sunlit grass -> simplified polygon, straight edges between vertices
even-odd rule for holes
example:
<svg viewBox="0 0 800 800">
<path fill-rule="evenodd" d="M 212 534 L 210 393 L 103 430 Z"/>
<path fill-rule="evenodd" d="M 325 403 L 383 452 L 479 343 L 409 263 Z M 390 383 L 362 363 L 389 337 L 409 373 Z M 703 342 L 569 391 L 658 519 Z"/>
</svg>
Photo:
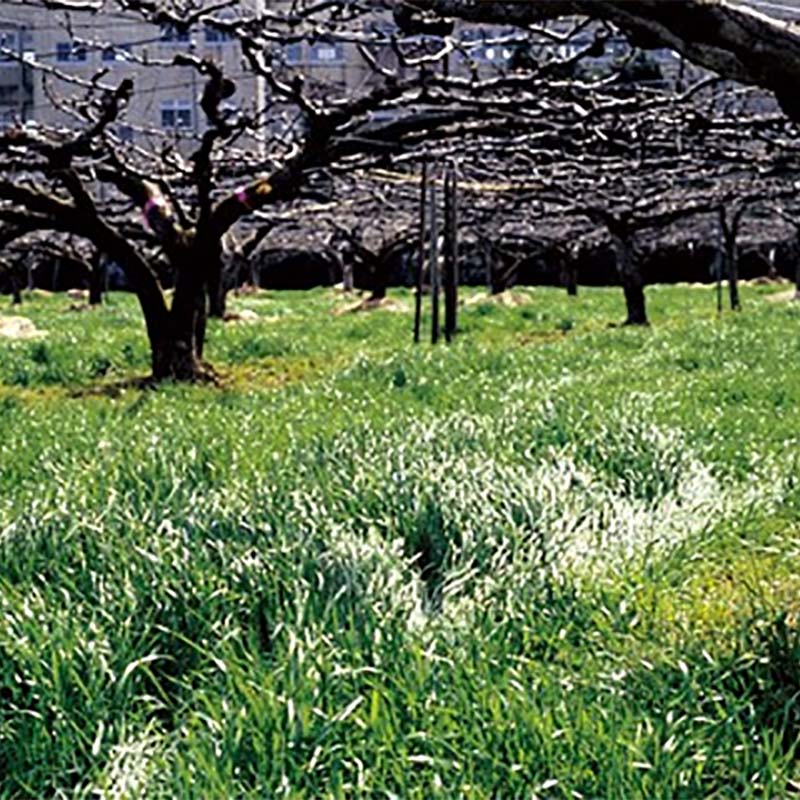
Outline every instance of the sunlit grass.
<svg viewBox="0 0 800 800">
<path fill-rule="evenodd" d="M 157 391 L 124 388 L 124 381 L 147 373 L 147 349 L 133 299 L 114 294 L 104 309 L 74 313 L 62 297 L 38 298 L 18 309 L 48 333 L 41 341 L 0 342 L 0 797 L 594 798 L 785 797 L 793 792 L 800 716 L 798 403 L 799 309 L 762 302 L 763 289 L 746 289 L 744 313 L 717 318 L 711 290 L 655 287 L 649 297 L 654 326 L 643 331 L 608 327 L 622 317 L 618 290 L 592 290 L 572 299 L 553 289 L 520 290 L 521 304 L 473 301 L 462 310 L 462 333 L 452 346 L 412 346 L 408 313 L 332 314 L 343 302 L 331 291 L 261 295 L 233 301 L 259 314 L 257 322 L 211 326 L 207 354 L 223 375 L 222 387 L 164 386 Z"/>
</svg>

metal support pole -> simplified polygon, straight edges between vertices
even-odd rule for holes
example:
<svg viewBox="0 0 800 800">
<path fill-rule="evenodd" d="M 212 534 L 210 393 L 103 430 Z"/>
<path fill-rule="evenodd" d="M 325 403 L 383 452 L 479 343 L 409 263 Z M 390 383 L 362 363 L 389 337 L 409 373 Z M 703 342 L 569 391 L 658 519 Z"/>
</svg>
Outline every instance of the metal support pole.
<svg viewBox="0 0 800 800">
<path fill-rule="evenodd" d="M 440 280 L 438 239 L 439 235 L 438 224 L 436 183 L 434 179 L 430 186 L 430 265 L 432 308 L 432 321 L 431 340 L 432 344 L 437 344 L 439 337 L 439 302 Z"/>
<path fill-rule="evenodd" d="M 421 333 L 422 302 L 426 252 L 426 206 L 428 186 L 428 165 L 426 159 L 422 165 L 419 212 L 419 243 L 418 260 L 416 279 L 415 311 L 414 326 L 414 342 L 419 344 Z"/>
<path fill-rule="evenodd" d="M 452 161 L 447 164 L 445 183 L 445 260 L 444 283 L 445 317 L 445 338 L 449 343 L 456 331 L 457 323 L 458 284 L 459 280 L 458 269 L 458 215 L 457 192 L 457 177 L 455 165 Z"/>
</svg>

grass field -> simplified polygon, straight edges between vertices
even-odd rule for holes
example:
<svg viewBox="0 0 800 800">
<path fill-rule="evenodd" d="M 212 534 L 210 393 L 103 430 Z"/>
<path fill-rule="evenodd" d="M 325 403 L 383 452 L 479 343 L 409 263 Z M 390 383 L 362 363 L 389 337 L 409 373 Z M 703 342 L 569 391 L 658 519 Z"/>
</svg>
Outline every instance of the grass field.
<svg viewBox="0 0 800 800">
<path fill-rule="evenodd" d="M 463 332 L 452 346 L 410 345 L 410 313 L 331 314 L 342 302 L 330 291 L 259 295 L 234 302 L 259 314 L 255 324 L 212 325 L 207 354 L 225 375 L 222 387 L 162 386 L 158 391 L 125 388 L 124 380 L 146 373 L 148 360 L 140 317 L 131 298 L 114 294 L 102 310 L 74 313 L 64 297 L 37 298 L 18 309 L 48 334 L 40 340 L 0 341 L 0 798 L 786 798 L 800 792 L 800 632 L 800 464 L 800 305 L 765 303 L 766 289 L 744 288 L 744 312 L 716 317 L 711 290 L 655 287 L 649 289 L 652 329 L 609 328 L 622 315 L 620 290 L 586 290 L 577 299 L 549 289 L 518 290 L 518 305 L 472 298 L 461 314 Z"/>
</svg>

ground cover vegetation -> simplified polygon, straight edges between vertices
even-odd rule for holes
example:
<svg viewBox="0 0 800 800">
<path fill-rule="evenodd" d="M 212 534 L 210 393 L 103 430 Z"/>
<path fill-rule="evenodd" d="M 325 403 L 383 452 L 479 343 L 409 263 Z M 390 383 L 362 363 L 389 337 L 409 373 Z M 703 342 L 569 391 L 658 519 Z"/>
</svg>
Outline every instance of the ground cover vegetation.
<svg viewBox="0 0 800 800">
<path fill-rule="evenodd" d="M 164 383 L 156 392 L 129 383 L 149 370 L 149 348 L 133 297 L 111 294 L 103 308 L 69 313 L 62 297 L 32 297 L 24 307 L 44 338 L 0 342 L 0 777 L 0 797 L 522 797 L 565 798 L 786 797 L 797 788 L 798 603 L 797 360 L 798 307 L 764 301 L 771 287 L 742 287 L 743 313 L 716 315 L 712 288 L 656 287 L 649 289 L 652 328 L 607 326 L 621 315 L 619 290 L 585 290 L 575 299 L 553 289 L 517 289 L 512 303 L 468 293 L 460 317 L 462 333 L 448 348 L 411 345 L 410 295 L 396 294 L 409 313 L 331 314 L 345 302 L 329 289 L 301 295 L 263 293 L 233 301 L 259 315 L 249 324 L 210 323 L 208 350 L 223 377 L 220 386 Z"/>
</svg>

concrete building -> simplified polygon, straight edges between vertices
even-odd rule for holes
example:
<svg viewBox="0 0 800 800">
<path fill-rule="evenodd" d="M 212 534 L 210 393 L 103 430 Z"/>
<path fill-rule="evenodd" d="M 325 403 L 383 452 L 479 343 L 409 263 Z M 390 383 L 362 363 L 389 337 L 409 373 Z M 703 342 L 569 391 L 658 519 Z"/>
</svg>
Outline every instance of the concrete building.
<svg viewBox="0 0 800 800">
<path fill-rule="evenodd" d="M 116 131 L 121 137 L 145 144 L 162 139 L 193 137 L 203 131 L 205 122 L 199 103 L 203 82 L 194 69 L 169 64 L 177 53 L 183 52 L 215 60 L 237 84 L 237 93 L 230 104 L 255 111 L 269 103 L 268 91 L 246 66 L 238 42 L 216 29 L 200 26 L 188 31 L 160 27 L 142 22 L 140 15 L 121 9 L 97 14 L 75 12 L 69 15 L 36 7 L 4 4 L 0 9 L 0 127 L 30 121 L 46 124 L 72 125 L 80 119 L 79 108 L 57 108 L 50 97 L 82 97 L 86 89 L 46 74 L 52 68 L 84 83 L 103 71 L 106 84 L 133 78 L 135 95 Z M 321 41 L 298 41 L 276 49 L 275 57 L 287 72 L 303 72 L 307 84 L 353 95 L 374 79 L 354 43 Z M 476 63 L 482 71 L 505 68 L 515 55 L 513 48 L 501 42 L 510 30 L 474 27 L 463 30 L 468 52 L 452 57 L 451 68 L 456 72 Z M 761 12 L 789 20 L 800 20 L 800 0 L 741 0 Z M 667 80 L 691 79 L 695 71 L 670 51 L 655 51 L 653 55 Z M 240 4 L 221 13 L 252 13 L 257 6 L 280 8 L 288 0 L 241 0 Z M 557 58 L 569 57 L 582 42 L 569 42 L 559 45 L 543 42 L 536 58 L 549 49 Z M 770 95 L 762 93 L 747 100 L 765 111 L 776 107 Z M 390 20 L 377 18 L 366 23 L 368 27 L 388 34 L 394 29 Z M 604 59 L 616 58 L 623 43 L 611 41 Z M 392 57 L 387 46 L 383 54 L 391 63 Z M 22 59 L 43 66 L 36 69 Z"/>
<path fill-rule="evenodd" d="M 102 71 L 105 84 L 116 84 L 129 77 L 134 81 L 135 94 L 116 131 L 125 139 L 143 142 L 165 137 L 182 138 L 202 133 L 206 122 L 199 102 L 204 82 L 194 69 L 170 64 L 177 53 L 189 53 L 203 59 L 208 58 L 223 66 L 225 74 L 237 83 L 237 91 L 230 104 L 256 112 L 270 102 L 264 82 L 253 74 L 246 64 L 238 41 L 211 27 L 198 25 L 187 31 L 144 23 L 138 15 L 122 10 L 100 14 L 70 13 L 69 24 L 62 13 L 24 6 L 3 6 L 0 10 L 0 125 L 5 126 L 32 121 L 48 125 L 73 125 L 80 119 L 79 110 L 66 103 L 62 109 L 50 97 L 83 98 L 86 89 L 76 81 L 88 82 Z M 318 41 L 293 43 L 283 48 L 276 46 L 276 58 L 286 71 L 302 70 L 309 84 L 321 84 L 352 92 L 368 81 L 370 71 L 353 44 Z M 260 0 L 246 0 L 239 5 L 242 13 L 248 12 Z M 75 80 L 75 85 L 47 73 L 55 69 Z"/>
<path fill-rule="evenodd" d="M 26 120 L 32 117 L 34 101 L 34 84 L 32 70 L 22 62 L 22 57 L 32 42 L 32 33 L 25 25 L 17 23 L 10 19 L 5 23 L 0 18 L 0 48 L 14 54 L 0 55 L 0 127 L 12 123 L 14 119 Z"/>
</svg>

